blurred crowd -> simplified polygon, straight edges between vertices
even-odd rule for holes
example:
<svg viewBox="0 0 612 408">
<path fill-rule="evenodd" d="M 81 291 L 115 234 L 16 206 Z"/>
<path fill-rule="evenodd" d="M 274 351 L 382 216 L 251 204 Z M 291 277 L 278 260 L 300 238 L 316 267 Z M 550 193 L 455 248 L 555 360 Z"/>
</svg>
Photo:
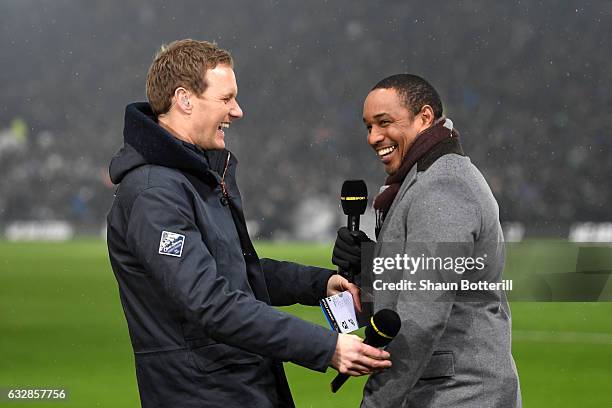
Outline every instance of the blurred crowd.
<svg viewBox="0 0 612 408">
<path fill-rule="evenodd" d="M 290 3 L 240 1 L 222 6 L 186 0 L 179 10 L 170 2 L 131 0 L 120 2 L 48 2 L 39 8 L 33 0 L 0 5 L 2 59 L 0 129 L 0 228 L 15 220 L 60 219 L 93 230 L 101 228 L 114 190 L 106 172 L 109 160 L 122 143 L 122 115 L 125 104 L 143 99 L 146 70 L 160 44 L 185 37 L 213 40 L 234 54 L 241 104 L 246 116 L 229 129 L 225 142 L 239 159 L 238 175 L 248 218 L 256 224 L 260 237 L 292 236 L 305 217 L 327 219 L 335 212 L 340 213 L 337 200 L 343 179 L 365 178 L 372 196 L 385 179 L 382 167 L 368 145 L 361 115 L 363 97 L 379 79 L 402 71 L 424 76 L 439 90 L 447 114 L 461 133 L 465 151 L 484 174 L 499 203 L 502 221 L 554 227 L 578 221 L 605 221 L 611 218 L 605 202 L 612 197 L 612 185 L 605 176 L 611 172 L 612 82 L 609 67 L 612 62 L 612 6 L 604 0 L 579 7 L 561 5 L 474 1 L 433 4 L 427 9 L 406 2 L 356 3 L 350 1 Z"/>
</svg>

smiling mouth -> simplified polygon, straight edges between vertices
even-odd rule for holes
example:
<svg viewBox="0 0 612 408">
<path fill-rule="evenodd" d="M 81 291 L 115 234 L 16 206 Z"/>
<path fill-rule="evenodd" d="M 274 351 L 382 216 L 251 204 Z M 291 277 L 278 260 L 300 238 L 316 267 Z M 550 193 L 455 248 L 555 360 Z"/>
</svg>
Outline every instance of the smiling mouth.
<svg viewBox="0 0 612 408">
<path fill-rule="evenodd" d="M 221 122 L 218 127 L 217 130 L 217 131 L 223 138 L 225 135 L 225 130 L 229 128 L 230 124 L 229 122 Z"/>
<path fill-rule="evenodd" d="M 376 150 L 377 153 L 380 158 L 387 156 L 393 152 L 397 149 L 397 145 L 392 145 L 394 146 L 388 146 L 380 148 Z"/>
</svg>

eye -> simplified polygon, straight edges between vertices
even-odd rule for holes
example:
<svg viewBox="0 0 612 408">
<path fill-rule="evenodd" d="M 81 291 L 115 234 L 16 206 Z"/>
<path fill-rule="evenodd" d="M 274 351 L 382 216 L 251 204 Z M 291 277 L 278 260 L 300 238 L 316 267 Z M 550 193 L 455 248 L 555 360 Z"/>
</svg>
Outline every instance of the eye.
<svg viewBox="0 0 612 408">
<path fill-rule="evenodd" d="M 392 122 L 388 121 L 390 120 L 384 119 L 379 122 L 379 123 L 381 127 L 385 127 L 389 125 Z"/>
<path fill-rule="evenodd" d="M 366 124 L 366 128 L 369 134 L 371 132 L 372 126 L 368 124 L 367 126 Z"/>
</svg>

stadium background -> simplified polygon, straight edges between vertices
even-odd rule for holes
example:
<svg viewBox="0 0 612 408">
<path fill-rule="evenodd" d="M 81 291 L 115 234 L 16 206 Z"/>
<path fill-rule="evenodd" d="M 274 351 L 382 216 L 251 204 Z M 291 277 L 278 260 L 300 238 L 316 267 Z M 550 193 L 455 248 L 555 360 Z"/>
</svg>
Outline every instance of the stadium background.
<svg viewBox="0 0 612 408">
<path fill-rule="evenodd" d="M 470 1 L 452 2 L 254 1 L 57 1 L 7 0 L 0 3 L 0 95 L 0 232 L 10 239 L 17 221 L 44 224 L 54 220 L 69 225 L 73 241 L 61 243 L 0 242 L 0 387 L 64 386 L 72 396 L 66 406 L 135 406 L 137 395 L 127 332 L 100 233 L 114 191 L 107 174 L 108 161 L 121 144 L 123 109 L 128 102 L 143 100 L 146 71 L 159 45 L 183 37 L 213 40 L 233 52 L 244 117 L 227 132 L 227 145 L 239 158 L 238 176 L 251 229 L 260 241 L 260 253 L 329 266 L 330 240 L 342 221 L 337 196 L 344 178 L 365 178 L 371 193 L 385 180 L 382 168 L 366 143 L 361 117 L 362 99 L 380 78 L 400 71 L 424 75 L 440 91 L 446 113 L 460 130 L 466 152 L 487 178 L 499 203 L 501 220 L 519 226 L 520 249 L 508 263 L 519 271 L 523 258 L 556 258 L 566 251 L 549 239 L 565 240 L 573 225 L 580 222 L 606 223 L 611 218 L 606 204 L 612 195 L 610 149 L 612 77 L 609 72 L 612 31 L 612 5 L 608 2 L 502 2 Z M 607 385 L 612 377 L 612 308 L 610 303 L 514 303 L 514 354 L 519 368 L 526 406 L 612 406 L 612 392 Z M 328 376 L 305 372 L 291 365 L 290 382 L 300 406 L 349 406 L 359 401 L 359 379 L 337 397 L 327 394 Z M 298 307 L 289 311 L 322 323 L 318 310 Z M 320 244 L 266 244 L 267 240 L 324 241 Z"/>
</svg>

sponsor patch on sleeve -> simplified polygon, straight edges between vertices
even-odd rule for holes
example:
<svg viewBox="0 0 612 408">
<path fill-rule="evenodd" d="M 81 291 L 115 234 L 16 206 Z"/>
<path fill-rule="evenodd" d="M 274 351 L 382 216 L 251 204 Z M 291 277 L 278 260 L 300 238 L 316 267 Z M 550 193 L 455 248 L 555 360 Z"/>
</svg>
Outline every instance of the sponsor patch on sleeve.
<svg viewBox="0 0 612 408">
<path fill-rule="evenodd" d="M 167 231 L 162 231 L 158 254 L 173 256 L 177 257 L 181 257 L 184 243 L 185 239 L 185 236 L 180 234 Z"/>
</svg>

